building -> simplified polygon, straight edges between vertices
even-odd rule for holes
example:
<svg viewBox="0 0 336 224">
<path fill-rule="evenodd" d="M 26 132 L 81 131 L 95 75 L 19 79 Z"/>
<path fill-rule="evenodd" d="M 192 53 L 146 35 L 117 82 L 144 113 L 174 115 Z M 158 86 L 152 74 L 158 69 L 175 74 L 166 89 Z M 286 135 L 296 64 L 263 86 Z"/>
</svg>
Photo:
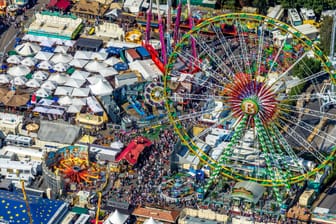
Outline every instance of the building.
<svg viewBox="0 0 336 224">
<path fill-rule="evenodd" d="M 291 25 L 295 26 L 302 25 L 302 21 L 298 12 L 295 8 L 291 8 L 289 9 L 288 10 L 288 19 Z"/>
<path fill-rule="evenodd" d="M 200 224 L 204 223 L 211 224 L 220 224 L 218 223 L 224 224 L 228 223 L 229 218 L 227 215 L 207 209 L 198 209 L 184 208 L 181 213 L 178 222 L 180 224 Z"/>
<path fill-rule="evenodd" d="M 277 5 L 274 7 L 270 7 L 267 14 L 268 17 L 273 18 L 279 20 L 281 20 L 283 18 L 284 14 L 284 9 L 281 5 Z"/>
<path fill-rule="evenodd" d="M 26 185 L 30 185 L 37 174 L 41 173 L 41 162 L 33 161 L 14 161 L 9 158 L 0 158 L 0 172 L 1 176 L 5 176 L 6 180 L 11 180 L 13 184 L 18 185 L 20 185 L 20 180 L 24 180 L 24 181 Z"/>
<path fill-rule="evenodd" d="M 132 48 L 130 49 L 125 50 L 125 56 L 128 62 L 130 62 L 130 63 L 136 60 L 141 60 L 141 56 L 137 53 L 136 49 Z"/>
<path fill-rule="evenodd" d="M 137 60 L 129 63 L 129 66 L 131 70 L 133 70 L 137 71 L 142 75 L 143 79 L 148 81 L 159 80 L 159 79 L 163 74 L 159 68 L 157 66 L 152 60 L 153 59 L 147 59 L 145 60 Z"/>
<path fill-rule="evenodd" d="M 96 26 L 95 27 L 95 32 L 96 36 L 101 37 L 106 37 L 114 40 L 123 41 L 125 38 L 125 33 L 123 29 L 117 24 L 113 23 L 105 22 L 101 24 L 99 24 Z"/>
<path fill-rule="evenodd" d="M 40 122 L 40 128 L 37 135 L 36 142 L 36 146 L 42 148 L 42 149 L 51 150 L 53 151 L 59 149 L 57 148 L 63 147 L 74 144 L 79 136 L 80 131 L 80 127 L 66 123 L 62 122 L 54 122 L 42 120 Z"/>
<path fill-rule="evenodd" d="M 69 205 L 68 203 L 62 201 L 46 199 L 31 195 L 29 195 L 29 199 L 30 213 L 35 223 L 39 223 L 50 224 L 60 223 L 64 216 L 67 214 Z M 0 190 L 0 202 L 1 204 L 0 215 L 2 223 L 13 223 L 14 220 L 17 223 L 29 223 L 29 218 L 28 211 L 24 197 L 22 193 L 12 192 L 8 191 Z"/>
<path fill-rule="evenodd" d="M 97 39 L 83 38 L 79 38 L 76 43 L 75 46 L 77 49 L 77 50 L 90 51 L 98 52 L 103 45 L 103 40 Z"/>
<path fill-rule="evenodd" d="M 0 112 L 0 129 L 3 133 L 7 134 L 11 133 L 13 134 L 17 134 L 19 131 L 21 123 L 22 125 L 23 116 L 14 114 L 4 113 Z"/>
<path fill-rule="evenodd" d="M 104 16 L 108 9 L 108 6 L 97 1 L 93 1 L 81 0 L 77 2 L 76 2 L 74 6 L 72 7 L 70 11 L 74 14 L 80 17 L 83 17 L 91 20 L 95 20 L 97 17 L 102 18 Z"/>
<path fill-rule="evenodd" d="M 56 12 L 43 11 L 35 14 L 35 20 L 29 25 L 27 33 L 32 35 L 39 36 L 43 36 L 57 38 L 64 39 L 68 40 L 76 38 L 83 26 L 82 19 L 72 15 L 63 14 Z"/>
<path fill-rule="evenodd" d="M 180 214 L 180 211 L 176 210 L 161 209 L 148 207 L 138 207 L 136 208 L 135 208 L 132 214 L 132 215 L 136 216 L 137 220 L 141 222 L 143 222 L 148 219 L 153 218 L 153 219 L 163 223 L 163 224 L 176 223 Z"/>
<path fill-rule="evenodd" d="M 120 74 L 120 75 L 115 76 L 115 88 L 117 88 L 124 85 L 131 85 L 138 82 L 138 76 L 134 73 L 131 72 L 131 73 Z"/>
<path fill-rule="evenodd" d="M 33 142 L 33 139 L 31 137 L 23 136 L 18 135 L 8 134 L 5 139 L 5 144 L 8 145 L 14 145 L 19 146 L 28 147 L 32 146 Z"/>
<path fill-rule="evenodd" d="M 31 148 L 15 146 L 9 145 L 11 146 L 4 146 L 2 150 L 0 150 L 0 155 L 6 157 L 10 158 L 11 156 L 15 154 L 18 158 L 20 160 L 25 160 L 29 159 L 33 161 L 37 161 L 42 162 L 43 158 L 43 154 L 42 150 Z"/>
</svg>

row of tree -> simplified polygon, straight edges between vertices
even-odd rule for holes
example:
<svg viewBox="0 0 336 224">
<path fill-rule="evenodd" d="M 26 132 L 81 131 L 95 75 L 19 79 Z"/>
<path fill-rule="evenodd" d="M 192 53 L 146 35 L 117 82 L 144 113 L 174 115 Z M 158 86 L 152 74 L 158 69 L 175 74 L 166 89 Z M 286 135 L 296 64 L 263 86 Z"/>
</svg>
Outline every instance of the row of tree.
<svg viewBox="0 0 336 224">
<path fill-rule="evenodd" d="M 239 7 L 249 6 L 258 8 L 260 14 L 266 14 L 268 8 L 277 4 L 281 4 L 284 8 L 300 8 L 304 7 L 309 9 L 313 9 L 316 14 L 322 14 L 320 13 L 324 10 L 336 9 L 336 0 L 222 0 L 222 5 L 227 8 L 231 8 L 233 9 Z"/>
</svg>

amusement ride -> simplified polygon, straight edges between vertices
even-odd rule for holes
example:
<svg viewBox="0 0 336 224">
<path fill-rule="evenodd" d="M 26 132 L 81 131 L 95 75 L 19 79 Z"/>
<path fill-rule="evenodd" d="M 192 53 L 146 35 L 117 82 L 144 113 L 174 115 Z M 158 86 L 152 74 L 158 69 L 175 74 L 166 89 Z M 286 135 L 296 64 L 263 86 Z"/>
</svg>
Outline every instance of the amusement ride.
<svg viewBox="0 0 336 224">
<path fill-rule="evenodd" d="M 196 25 L 191 23 L 191 29 L 179 39 L 174 40 L 174 48 L 169 56 L 163 80 L 163 96 L 169 119 L 181 141 L 182 146 L 188 148 L 189 152 L 199 158 L 203 169 L 209 169 L 210 173 L 203 187 L 206 194 L 223 178 L 227 180 L 255 182 L 271 190 L 279 207 L 283 207 L 287 196 L 292 194 L 293 187 L 308 182 L 318 182 L 319 178 L 332 172 L 335 155 L 333 144 L 336 139 L 321 123 L 326 124 L 336 118 L 335 114 L 327 110 L 320 110 L 326 86 L 331 86 L 328 91 L 332 91 L 336 76 L 331 70 L 331 64 L 314 42 L 293 27 L 274 19 L 260 15 L 244 13 L 230 13 L 210 18 Z M 309 60 L 318 61 L 322 68 L 314 71 L 309 64 Z M 281 38 L 275 38 L 272 33 L 277 30 L 281 33 Z M 207 139 L 211 137 L 216 139 L 210 144 Z M 303 73 L 297 74 L 298 67 Z"/>
</svg>

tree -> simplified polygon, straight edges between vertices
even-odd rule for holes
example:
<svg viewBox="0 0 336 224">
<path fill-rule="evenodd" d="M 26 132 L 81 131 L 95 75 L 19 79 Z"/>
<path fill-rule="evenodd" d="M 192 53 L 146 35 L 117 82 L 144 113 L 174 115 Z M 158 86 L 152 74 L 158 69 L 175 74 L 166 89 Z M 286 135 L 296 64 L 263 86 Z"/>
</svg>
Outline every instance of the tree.
<svg viewBox="0 0 336 224">
<path fill-rule="evenodd" d="M 329 55 L 330 53 L 331 35 L 332 32 L 333 18 L 329 16 L 325 16 L 327 17 L 323 17 L 323 20 L 320 31 L 320 39 L 321 45 L 320 43 L 321 50 L 325 53 L 323 54 Z"/>
</svg>

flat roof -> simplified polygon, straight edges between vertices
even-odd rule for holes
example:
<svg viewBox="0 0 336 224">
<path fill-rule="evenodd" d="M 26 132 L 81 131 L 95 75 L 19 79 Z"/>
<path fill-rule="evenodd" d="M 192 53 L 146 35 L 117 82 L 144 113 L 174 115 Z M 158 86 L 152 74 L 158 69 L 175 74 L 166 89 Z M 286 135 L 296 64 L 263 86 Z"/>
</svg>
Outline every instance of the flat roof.
<svg viewBox="0 0 336 224">
<path fill-rule="evenodd" d="M 75 45 L 76 47 L 80 47 L 92 49 L 98 49 L 102 47 L 103 45 L 103 40 L 97 39 L 83 38 L 79 38 L 76 43 Z"/>
</svg>

